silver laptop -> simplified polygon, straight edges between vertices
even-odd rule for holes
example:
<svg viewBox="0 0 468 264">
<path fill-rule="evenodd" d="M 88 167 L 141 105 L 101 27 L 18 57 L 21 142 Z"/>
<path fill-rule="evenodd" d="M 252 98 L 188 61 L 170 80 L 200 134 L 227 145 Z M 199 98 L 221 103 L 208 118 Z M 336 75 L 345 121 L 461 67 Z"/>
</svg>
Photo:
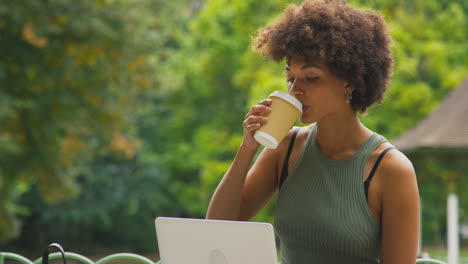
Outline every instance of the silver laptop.
<svg viewBox="0 0 468 264">
<path fill-rule="evenodd" d="M 268 223 L 210 220 L 158 217 L 155 221 L 160 256 L 162 264 L 278 264 L 273 227 Z"/>
</svg>

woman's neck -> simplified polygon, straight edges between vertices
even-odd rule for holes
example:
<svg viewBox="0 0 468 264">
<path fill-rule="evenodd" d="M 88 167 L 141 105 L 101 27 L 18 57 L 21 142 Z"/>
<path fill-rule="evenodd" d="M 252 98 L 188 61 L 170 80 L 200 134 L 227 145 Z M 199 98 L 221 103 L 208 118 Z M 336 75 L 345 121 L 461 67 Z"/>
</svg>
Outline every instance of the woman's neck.
<svg viewBox="0 0 468 264">
<path fill-rule="evenodd" d="M 337 116 L 333 116 L 327 117 L 317 122 L 317 137 L 316 139 L 320 150 L 322 154 L 330 158 L 338 160 L 346 159 L 355 153 L 367 140 L 373 133 L 361 123 L 356 113 L 350 112 Z"/>
</svg>

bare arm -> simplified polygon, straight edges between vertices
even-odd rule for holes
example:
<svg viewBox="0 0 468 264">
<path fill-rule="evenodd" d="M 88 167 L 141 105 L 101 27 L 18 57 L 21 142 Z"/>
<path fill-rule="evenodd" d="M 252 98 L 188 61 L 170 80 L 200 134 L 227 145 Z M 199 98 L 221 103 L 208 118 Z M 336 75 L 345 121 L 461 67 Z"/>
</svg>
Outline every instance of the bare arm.
<svg viewBox="0 0 468 264">
<path fill-rule="evenodd" d="M 271 100 L 267 99 L 262 101 L 251 109 L 246 115 L 246 119 L 243 123 L 244 127 L 244 140 L 231 166 L 222 179 L 215 192 L 210 203 L 206 217 L 208 219 L 233 220 L 249 220 L 257 214 L 271 198 L 275 192 L 277 184 L 277 164 L 278 150 L 264 149 L 251 169 L 250 166 L 252 162 L 259 145 L 253 137 L 255 131 L 259 128 L 261 124 L 267 121 L 263 116 L 264 113 L 269 111 L 269 105 L 271 105 Z"/>
<path fill-rule="evenodd" d="M 382 264 L 414 264 L 416 260 L 419 235 L 419 214 L 419 196 L 415 172 L 411 163 L 402 153 L 395 151 L 387 161 L 383 172 L 382 211 L 382 242 L 381 255 Z"/>
<path fill-rule="evenodd" d="M 276 156 L 273 150 L 266 149 L 262 152 L 252 168 L 249 170 L 251 162 L 256 153 L 243 146 L 241 146 L 231 166 L 219 184 L 211 200 L 206 218 L 209 219 L 232 220 L 249 220 L 255 216 L 266 204 L 274 194 L 277 186 L 276 169 Z"/>
<path fill-rule="evenodd" d="M 231 166 L 219 184 L 213 196 L 209 206 L 206 218 L 209 219 L 232 220 L 238 220 L 240 214 L 241 194 L 247 174 L 256 151 L 249 149 L 242 144 Z"/>
</svg>

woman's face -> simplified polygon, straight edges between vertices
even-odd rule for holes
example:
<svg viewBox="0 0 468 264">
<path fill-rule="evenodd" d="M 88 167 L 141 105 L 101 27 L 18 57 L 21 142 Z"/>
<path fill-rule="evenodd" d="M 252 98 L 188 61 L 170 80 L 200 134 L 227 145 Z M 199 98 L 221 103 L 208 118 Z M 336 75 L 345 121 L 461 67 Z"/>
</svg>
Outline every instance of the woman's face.
<svg viewBox="0 0 468 264">
<path fill-rule="evenodd" d="M 291 59 L 286 66 L 285 71 L 287 78 L 289 94 L 297 98 L 303 105 L 303 112 L 301 118 L 301 122 L 306 124 L 315 122 L 327 117 L 337 116 L 344 111 L 352 111 L 351 106 L 346 103 L 346 95 L 345 91 L 351 89 L 348 85 L 346 81 L 338 79 L 328 71 L 324 64 L 307 62 Z"/>
</svg>

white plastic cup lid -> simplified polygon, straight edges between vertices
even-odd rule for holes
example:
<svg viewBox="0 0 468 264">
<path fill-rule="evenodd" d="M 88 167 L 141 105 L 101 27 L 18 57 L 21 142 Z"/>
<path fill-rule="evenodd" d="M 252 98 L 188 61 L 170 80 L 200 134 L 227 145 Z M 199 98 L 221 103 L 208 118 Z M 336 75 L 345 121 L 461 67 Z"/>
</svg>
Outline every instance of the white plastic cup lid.
<svg viewBox="0 0 468 264">
<path fill-rule="evenodd" d="M 301 102 L 294 97 L 290 95 L 287 93 L 279 91 L 276 91 L 272 93 L 271 92 L 270 97 L 278 97 L 292 104 L 293 105 L 302 113 L 302 106 Z"/>
<path fill-rule="evenodd" d="M 267 148 L 276 149 L 279 144 L 279 142 L 272 136 L 262 131 L 256 131 L 256 132 L 254 135 L 255 140 Z"/>
</svg>

